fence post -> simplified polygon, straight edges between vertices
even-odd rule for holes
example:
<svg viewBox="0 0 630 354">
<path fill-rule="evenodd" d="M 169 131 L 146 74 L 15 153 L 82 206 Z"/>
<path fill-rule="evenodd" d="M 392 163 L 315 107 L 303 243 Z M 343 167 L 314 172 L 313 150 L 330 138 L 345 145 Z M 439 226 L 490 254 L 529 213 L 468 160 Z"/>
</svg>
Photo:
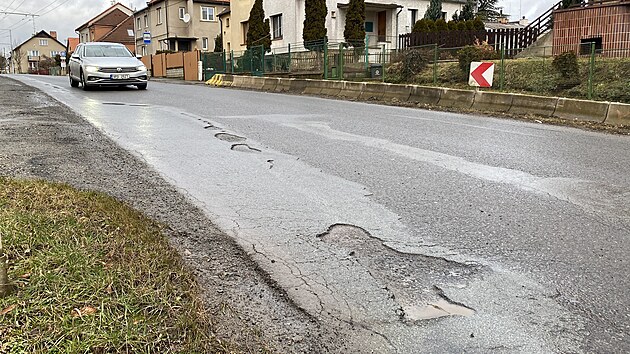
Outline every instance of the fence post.
<svg viewBox="0 0 630 354">
<path fill-rule="evenodd" d="M 500 91 L 503 91 L 504 87 L 505 67 L 505 43 L 502 43 L 501 52 L 501 61 L 500 80 Z"/>
<path fill-rule="evenodd" d="M 288 71 L 290 74 L 291 70 L 291 66 L 292 62 L 291 57 L 291 45 L 289 42 L 288 47 Z"/>
<path fill-rule="evenodd" d="M 226 52 L 224 49 L 222 54 L 223 64 L 223 73 L 227 73 L 227 63 Z"/>
<path fill-rule="evenodd" d="M 437 85 L 437 76 L 439 53 L 439 48 L 437 43 L 436 42 L 434 49 L 434 54 L 433 73 L 433 84 L 436 85 Z"/>
<path fill-rule="evenodd" d="M 589 69 L 588 91 L 588 98 L 589 100 L 593 99 L 593 80 L 595 65 L 595 51 L 596 47 L 595 42 L 591 42 L 591 53 Z"/>
<path fill-rule="evenodd" d="M 324 79 L 327 80 L 328 78 L 328 69 L 329 64 L 328 57 L 328 38 L 329 37 L 325 36 L 324 41 L 324 46 L 323 50 L 324 54 Z"/>
<path fill-rule="evenodd" d="M 265 49 L 264 45 L 261 45 L 261 72 L 264 77 L 265 70 L 264 65 L 265 67 Z"/>
<path fill-rule="evenodd" d="M 343 68 L 344 64 L 344 47 L 343 43 L 340 43 L 339 46 L 339 69 L 338 69 L 340 80 L 343 80 L 344 78 Z"/>
<path fill-rule="evenodd" d="M 385 70 L 386 52 L 386 46 L 384 43 L 382 46 L 382 58 L 381 63 L 382 63 L 381 67 L 382 75 L 382 82 L 385 82 L 385 74 L 386 70 Z"/>
<path fill-rule="evenodd" d="M 231 74 L 234 74 L 234 52 L 235 51 L 231 50 L 230 55 L 231 61 L 230 59 L 231 65 Z"/>
<path fill-rule="evenodd" d="M 366 72 L 369 70 L 369 36 L 370 35 L 366 34 L 365 41 L 365 64 L 364 64 Z"/>
</svg>

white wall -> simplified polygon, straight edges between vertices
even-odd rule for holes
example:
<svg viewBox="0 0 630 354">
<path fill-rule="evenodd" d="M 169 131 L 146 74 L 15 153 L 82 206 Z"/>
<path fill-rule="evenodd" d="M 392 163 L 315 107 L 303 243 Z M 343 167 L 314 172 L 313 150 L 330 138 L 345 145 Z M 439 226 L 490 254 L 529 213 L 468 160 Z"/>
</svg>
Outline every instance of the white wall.
<svg viewBox="0 0 630 354">
<path fill-rule="evenodd" d="M 304 0 L 262 0 L 266 18 L 282 13 L 283 27 L 283 39 L 272 40 L 272 48 L 281 53 L 290 44 L 292 45 L 303 42 L 302 36 L 304 17 Z M 429 4 L 429 0 L 370 0 L 371 3 L 396 4 L 403 6 L 401 8 L 389 10 L 389 15 L 387 19 L 387 35 L 389 43 L 386 44 L 388 48 L 395 48 L 397 44 L 397 35 L 410 32 L 412 28 L 409 9 L 418 9 L 418 20 L 422 18 Z M 343 33 L 345 25 L 345 10 L 337 9 L 337 3 L 346 3 L 350 0 L 327 0 L 328 14 L 326 20 L 326 25 L 329 41 L 334 42 L 343 41 Z M 455 11 L 460 11 L 464 3 L 443 1 L 442 10 L 446 12 L 446 20 L 449 21 Z M 370 34 L 376 37 L 377 33 L 377 24 L 376 13 L 368 10 L 366 21 L 374 21 L 374 32 Z M 330 17 L 333 10 L 336 14 L 336 18 Z M 376 40 L 370 40 L 370 44 L 377 44 Z M 274 27 L 270 22 L 272 32 Z"/>
</svg>

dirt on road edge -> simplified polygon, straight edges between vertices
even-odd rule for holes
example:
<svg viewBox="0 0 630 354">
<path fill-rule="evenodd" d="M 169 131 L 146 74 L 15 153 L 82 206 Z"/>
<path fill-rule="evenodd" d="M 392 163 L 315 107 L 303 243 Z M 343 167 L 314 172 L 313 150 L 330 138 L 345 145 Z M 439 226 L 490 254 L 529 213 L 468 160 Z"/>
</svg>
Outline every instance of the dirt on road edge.
<svg viewBox="0 0 630 354">
<path fill-rule="evenodd" d="M 166 232 L 171 244 L 182 256 L 186 265 L 192 269 L 204 292 L 204 302 L 217 327 L 215 335 L 235 343 L 241 352 L 263 352 L 270 351 L 299 353 L 350 352 L 344 345 L 342 329 L 325 326 L 295 306 L 286 295 L 229 236 L 219 230 L 189 197 L 170 184 L 148 165 L 120 147 L 67 107 L 40 91 L 15 80 L 0 76 L 0 175 L 17 178 L 36 178 L 65 183 L 77 188 L 104 192 L 140 211 L 149 217 L 167 226 Z"/>
</svg>

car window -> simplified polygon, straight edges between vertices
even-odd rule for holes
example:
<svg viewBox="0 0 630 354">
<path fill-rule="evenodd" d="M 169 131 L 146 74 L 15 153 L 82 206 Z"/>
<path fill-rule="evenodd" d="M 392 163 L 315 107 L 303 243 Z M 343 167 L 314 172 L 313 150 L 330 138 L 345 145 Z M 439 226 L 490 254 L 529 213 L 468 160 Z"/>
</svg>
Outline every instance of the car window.
<svg viewBox="0 0 630 354">
<path fill-rule="evenodd" d="M 126 47 L 122 46 L 116 46 L 98 45 L 96 46 L 86 46 L 84 52 L 84 57 L 131 57 L 132 55 Z"/>
</svg>

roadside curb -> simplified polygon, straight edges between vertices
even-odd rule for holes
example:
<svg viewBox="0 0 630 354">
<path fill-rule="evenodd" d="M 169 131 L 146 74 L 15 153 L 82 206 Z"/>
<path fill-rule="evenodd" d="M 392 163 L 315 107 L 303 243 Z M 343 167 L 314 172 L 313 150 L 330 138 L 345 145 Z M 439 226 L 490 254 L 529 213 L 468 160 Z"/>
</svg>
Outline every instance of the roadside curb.
<svg viewBox="0 0 630 354">
<path fill-rule="evenodd" d="M 527 114 L 573 121 L 583 121 L 625 126 L 630 126 L 630 104 L 600 101 L 593 101 L 565 98 L 506 93 L 457 89 L 415 85 L 402 85 L 386 83 L 342 81 L 244 76 L 232 76 L 228 86 L 272 92 L 290 92 L 309 95 L 322 95 L 336 97 L 343 99 L 354 99 L 366 101 L 405 102 L 449 108 L 470 109 L 480 111 L 525 115 Z"/>
</svg>

